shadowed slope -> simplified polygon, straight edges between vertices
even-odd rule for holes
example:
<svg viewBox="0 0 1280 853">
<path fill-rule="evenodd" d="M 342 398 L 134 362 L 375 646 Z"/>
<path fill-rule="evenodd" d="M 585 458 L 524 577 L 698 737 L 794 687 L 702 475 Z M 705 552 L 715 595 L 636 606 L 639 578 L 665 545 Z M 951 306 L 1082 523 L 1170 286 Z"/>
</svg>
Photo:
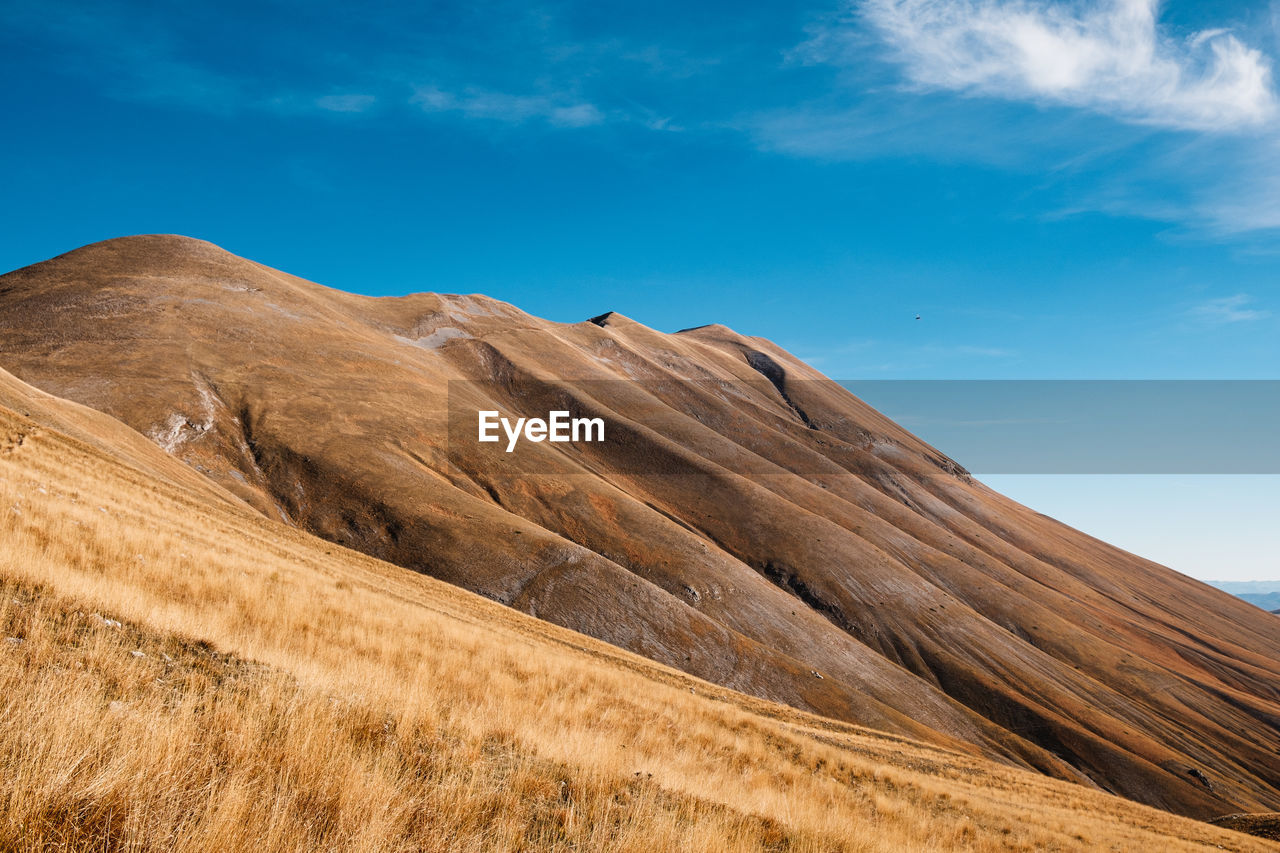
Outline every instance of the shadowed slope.
<svg viewBox="0 0 1280 853">
<path fill-rule="evenodd" d="M 183 237 L 139 237 L 103 242 L 0 278 L 0 364 L 40 388 L 112 414 L 272 518 L 466 588 L 723 685 L 822 714 L 975 752 L 1195 816 L 1280 807 L 1280 632 L 1272 615 L 1028 511 L 971 480 L 963 469 L 771 344 L 713 325 L 666 336 L 612 313 L 578 324 L 549 323 L 484 297 L 425 294 L 377 300 L 322 288 Z M 503 456 L 448 446 L 449 381 L 456 407 L 512 409 L 525 379 L 562 380 L 545 400 L 604 415 L 617 439 L 567 452 L 542 444 L 527 451 L 537 473 L 517 477 Z"/>
</svg>

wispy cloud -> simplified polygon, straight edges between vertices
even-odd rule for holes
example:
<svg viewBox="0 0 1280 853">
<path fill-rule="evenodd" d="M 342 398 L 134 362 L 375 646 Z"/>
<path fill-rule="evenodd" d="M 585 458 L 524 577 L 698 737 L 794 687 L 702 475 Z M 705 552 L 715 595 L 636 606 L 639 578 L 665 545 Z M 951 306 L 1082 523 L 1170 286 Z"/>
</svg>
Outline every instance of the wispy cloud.
<svg viewBox="0 0 1280 853">
<path fill-rule="evenodd" d="M 1250 307 L 1254 301 L 1252 297 L 1246 294 L 1237 294 L 1232 296 L 1213 299 L 1191 307 L 1187 312 L 1189 317 L 1202 323 L 1216 326 L 1261 320 L 1271 316 L 1271 311 Z"/>
<path fill-rule="evenodd" d="M 1280 33 L 1280 14 L 1270 34 L 1223 19 L 1194 31 L 1177 31 L 1161 20 L 1159 0 L 840 0 L 839 10 L 814 21 L 805 40 L 787 53 L 789 65 L 831 75 L 809 100 L 757 113 L 742 124 L 762 150 L 826 160 L 920 157 L 943 163 L 966 162 L 1037 177 L 1024 202 L 1040 205 L 1039 217 L 1045 220 L 1094 213 L 1167 222 L 1179 227 L 1170 238 L 1271 241 L 1280 227 L 1280 96 L 1273 78 L 1275 35 Z"/>
<path fill-rule="evenodd" d="M 594 104 L 570 98 L 536 94 L 526 95 L 474 89 L 469 89 L 462 92 L 449 92 L 434 86 L 424 86 L 417 89 L 411 101 L 427 112 L 444 113 L 458 112 L 467 117 L 519 124 L 533 120 L 543 121 L 554 126 L 576 128 L 599 124 L 605 120 L 605 113 Z"/>
<path fill-rule="evenodd" d="M 57 73 L 88 79 L 110 97 L 230 117 L 253 112 L 292 117 L 376 114 L 381 118 L 418 110 L 539 128 L 587 128 L 607 122 L 624 122 L 657 130 L 679 130 L 669 114 L 637 103 L 632 91 L 645 81 L 661 79 L 671 86 L 713 66 L 679 50 L 621 39 L 582 37 L 545 9 L 512 8 L 475 15 L 464 8 L 442 13 L 440 28 L 422 26 L 413 14 L 398 16 L 399 29 L 383 43 L 321 43 L 321 50 L 280 50 L 266 31 L 252 33 L 225 51 L 183 17 L 133 15 L 127 4 L 102 0 L 60 0 L 57 14 L 43 14 L 34 7 L 0 11 L 0 27 L 69 58 L 56 66 Z M 219 10 L 198 1 L 190 19 L 224 20 Z M 306 32 L 307 37 L 332 38 L 334 32 L 323 29 Z M 501 56 L 501 61 L 476 62 L 477 55 Z M 626 100 L 617 97 L 617 90 L 629 91 Z M 389 26 L 379 21 L 374 32 Z"/>
<path fill-rule="evenodd" d="M 1219 131 L 1254 127 L 1271 121 L 1278 112 L 1269 59 L 1224 28 L 1207 29 L 1179 40 L 1158 25 L 1159 0 L 1098 0 L 1088 3 L 1054 4 L 1032 0 L 870 0 L 860 8 L 860 16 L 884 39 L 912 82 L 918 86 L 977 95 L 1080 107 L 1133 122 L 1178 129 Z M 829 32 L 819 32 L 813 49 L 829 49 L 841 40 Z"/>
<path fill-rule="evenodd" d="M 58 3 L 56 11 L 17 4 L 0 12 L 0 23 L 7 31 L 33 43 L 44 45 L 46 54 L 63 58 L 56 66 L 57 73 L 87 79 L 113 99 L 174 107 L 227 117 L 248 112 L 295 116 L 366 112 L 378 98 L 365 92 L 320 95 L 316 92 L 343 85 L 341 78 L 367 76 L 321 52 L 304 63 L 309 80 L 283 81 L 272 68 L 257 66 L 222 49 L 209 51 L 208 45 L 217 45 L 216 39 L 199 28 L 185 29 L 164 15 L 141 15 L 124 3 L 68 1 Z M 201 10 L 196 3 L 189 13 L 197 21 Z"/>
<path fill-rule="evenodd" d="M 320 97 L 314 100 L 315 106 L 322 110 L 340 113 L 361 113 L 373 107 L 377 100 L 377 96 L 370 94 L 334 94 Z"/>
</svg>

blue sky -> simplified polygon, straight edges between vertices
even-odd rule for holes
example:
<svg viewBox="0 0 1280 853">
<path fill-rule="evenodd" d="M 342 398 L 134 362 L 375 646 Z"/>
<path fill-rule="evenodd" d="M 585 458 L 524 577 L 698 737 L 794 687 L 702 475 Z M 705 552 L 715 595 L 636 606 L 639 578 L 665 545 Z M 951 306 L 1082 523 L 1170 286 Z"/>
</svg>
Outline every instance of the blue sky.
<svg viewBox="0 0 1280 853">
<path fill-rule="evenodd" d="M 5 223 L 0 232 L 0 268 L 14 268 L 98 239 L 130 233 L 176 232 L 211 240 L 235 252 L 342 289 L 385 295 L 422 290 L 487 293 L 556 320 L 577 320 L 613 309 L 665 331 L 713 321 L 773 339 L 836 378 L 1276 378 L 1280 347 L 1280 107 L 1274 68 L 1280 51 L 1280 10 L 1266 3 L 1000 0 L 878 0 L 800 3 L 465 3 L 189 2 L 182 4 L 0 0 L 0 91 L 6 118 L 0 146 Z"/>
</svg>

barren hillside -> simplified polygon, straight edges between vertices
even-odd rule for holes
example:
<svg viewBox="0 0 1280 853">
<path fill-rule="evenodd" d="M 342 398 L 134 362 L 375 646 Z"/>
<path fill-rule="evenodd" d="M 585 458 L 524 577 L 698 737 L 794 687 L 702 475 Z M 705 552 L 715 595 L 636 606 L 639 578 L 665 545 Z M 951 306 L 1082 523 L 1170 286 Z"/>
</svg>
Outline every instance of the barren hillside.
<svg viewBox="0 0 1280 853">
<path fill-rule="evenodd" d="M 25 382 L 117 418 L 217 484 L 215 502 L 244 501 L 268 518 L 451 583 L 735 691 L 1087 785 L 1194 817 L 1280 809 L 1280 622 L 1257 608 L 1058 524 L 990 491 L 948 460 L 772 344 L 715 326 L 664 335 L 612 313 L 576 324 L 553 324 L 484 297 L 422 294 L 401 298 L 358 297 L 298 279 L 184 237 L 135 237 L 102 242 L 0 278 L 0 364 Z M 605 417 L 615 439 L 600 445 L 529 447 L 515 470 L 500 450 L 450 441 L 449 411 L 544 409 L 553 404 Z"/>
<path fill-rule="evenodd" d="M 291 530 L 215 493 L 145 441 L 130 455 L 112 452 L 121 425 L 28 388 L 0 371 L 0 768 L 0 850 L 272 851 L 349 850 L 851 851 L 974 850 L 1272 850 L 1275 845 L 1026 771 L 855 727 L 738 694 L 436 581 Z"/>
</svg>

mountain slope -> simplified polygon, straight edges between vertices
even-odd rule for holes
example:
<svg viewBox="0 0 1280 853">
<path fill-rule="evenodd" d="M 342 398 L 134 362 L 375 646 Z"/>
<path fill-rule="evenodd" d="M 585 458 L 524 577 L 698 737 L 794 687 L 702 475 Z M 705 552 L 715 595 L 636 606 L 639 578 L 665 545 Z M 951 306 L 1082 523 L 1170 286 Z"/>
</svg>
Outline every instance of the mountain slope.
<svg viewBox="0 0 1280 853">
<path fill-rule="evenodd" d="M 0 277 L 0 365 L 39 388 L 117 417 L 262 513 L 360 551 L 437 577 L 735 690 L 1099 787 L 1184 814 L 1203 816 L 1280 808 L 1280 633 L 1272 617 L 1229 596 L 1080 534 L 992 493 L 951 462 L 772 344 L 711 325 L 666 336 L 611 313 L 577 325 L 546 322 L 484 297 L 425 294 L 376 300 L 323 288 L 183 237 L 134 237 L 103 243 Z M 522 471 L 494 446 L 468 446 L 450 434 L 450 412 L 561 406 L 604 415 L 616 440 L 564 450 L 543 444 L 522 450 Z"/>
<path fill-rule="evenodd" d="M 860 729 L 740 695 L 441 583 L 294 531 L 181 476 L 181 466 L 145 442 L 119 455 L 110 449 L 128 430 L 1 375 L 0 431 L 13 440 L 0 455 L 0 761 L 8 783 L 0 793 L 0 849 L 93 849 L 150 851 L 477 850 L 725 851 L 772 850 L 1275 850 L 1274 845 L 1032 773 Z M 79 421 L 76 439 L 56 428 L 68 419 Z"/>
</svg>

